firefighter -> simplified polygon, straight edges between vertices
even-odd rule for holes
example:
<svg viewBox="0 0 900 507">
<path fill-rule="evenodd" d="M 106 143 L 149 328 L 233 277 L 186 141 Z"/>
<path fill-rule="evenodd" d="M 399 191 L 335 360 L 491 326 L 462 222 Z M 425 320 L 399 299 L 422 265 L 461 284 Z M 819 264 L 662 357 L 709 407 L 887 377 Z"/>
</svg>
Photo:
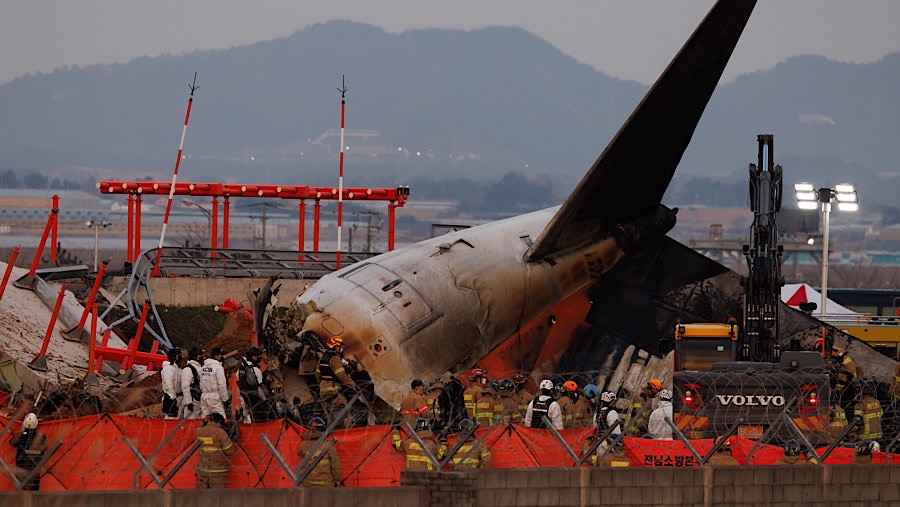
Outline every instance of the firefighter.
<svg viewBox="0 0 900 507">
<path fill-rule="evenodd" d="M 450 460 L 450 467 L 454 470 L 460 470 L 482 468 L 488 468 L 491 462 L 491 451 L 479 441 L 476 440 L 475 432 L 471 432 L 467 436 L 464 444 L 460 446 Z M 468 420 L 464 420 L 459 423 L 460 430 L 460 434 L 468 433 L 473 423 Z"/>
<path fill-rule="evenodd" d="M 180 380 L 183 397 L 182 399 L 183 405 L 181 417 L 184 419 L 197 419 L 201 418 L 201 402 L 200 375 L 203 351 L 200 347 L 195 345 L 188 351 L 188 358 L 185 365 L 180 374 Z"/>
<path fill-rule="evenodd" d="M 600 395 L 599 408 L 595 418 L 595 423 L 599 435 L 603 434 L 611 427 L 620 421 L 619 415 L 614 406 L 617 399 L 616 393 L 610 391 L 605 391 Z M 622 433 L 622 427 L 620 423 L 610 434 L 606 442 L 600 443 L 600 448 L 604 448 L 619 435 Z"/>
<path fill-rule="evenodd" d="M 200 373 L 201 405 L 201 416 L 206 417 L 214 412 L 220 414 L 224 420 L 227 418 L 225 405 L 230 403 L 230 397 L 226 380 L 224 368 L 221 362 L 224 356 L 224 351 L 219 347 L 214 347 L 211 351 L 211 357 L 206 359 Z"/>
<path fill-rule="evenodd" d="M 900 405 L 900 363 L 894 369 L 891 385 L 890 383 L 889 393 L 891 396 L 891 405 Z"/>
<path fill-rule="evenodd" d="M 651 412 L 650 400 L 662 389 L 662 384 L 660 380 L 654 378 L 649 380 L 636 396 L 632 400 L 631 406 L 625 421 L 626 433 L 631 436 L 640 436 L 647 433 L 647 425 L 649 416 Z"/>
<path fill-rule="evenodd" d="M 673 395 L 672 391 L 668 389 L 661 389 L 657 396 L 659 401 L 658 406 L 651 414 L 648 421 L 648 431 L 652 438 L 658 440 L 673 440 L 673 430 L 666 420 L 672 421 L 673 413 L 672 399 Z"/>
<path fill-rule="evenodd" d="M 399 426 L 395 425 L 392 434 L 392 442 L 395 449 L 400 452 L 404 452 L 406 459 L 406 470 L 434 470 L 434 465 L 427 453 L 413 436 L 409 436 L 405 439 L 401 438 Z M 414 430 L 429 452 L 438 460 L 442 460 L 447 450 L 446 441 L 436 442 L 434 438 L 434 434 L 429 426 L 428 420 L 424 418 L 418 418 L 415 423 Z"/>
<path fill-rule="evenodd" d="M 218 488 L 224 488 L 226 484 L 226 479 L 230 468 L 229 457 L 235 453 L 232 441 L 222 427 L 225 420 L 222 415 L 215 411 L 210 413 L 205 425 L 198 427 L 195 431 L 196 438 L 201 441 L 196 472 L 196 485 L 197 489 Z"/>
<path fill-rule="evenodd" d="M 425 389 L 424 382 L 420 379 L 414 379 L 411 383 L 411 390 L 401 402 L 400 406 L 402 419 L 407 421 L 411 427 L 415 425 L 417 419 L 424 416 L 428 410 L 428 406 L 424 394 Z"/>
<path fill-rule="evenodd" d="M 553 398 L 552 393 L 554 389 L 552 381 L 545 379 L 539 384 L 540 393 L 529 403 L 524 422 L 526 426 L 534 428 L 545 428 L 544 417 L 546 416 L 557 430 L 563 429 L 563 421 L 559 405 Z"/>
<path fill-rule="evenodd" d="M 310 421 L 305 437 L 298 450 L 298 455 L 302 460 L 315 451 L 310 460 L 320 459 L 316 465 L 307 475 L 303 481 L 303 485 L 307 487 L 335 487 L 340 485 L 341 477 L 339 456 L 333 445 L 325 441 L 315 450 L 317 443 L 326 427 L 325 421 L 320 417 L 314 417 Z"/>
<path fill-rule="evenodd" d="M 710 457 L 706 464 L 711 467 L 732 466 L 739 466 L 739 462 L 732 456 L 732 451 L 730 438 L 727 438 L 714 455 Z M 723 437 L 716 437 L 715 443 L 718 444 Z"/>
<path fill-rule="evenodd" d="M 624 451 L 624 442 L 621 440 L 615 442 L 613 446 L 604 456 L 600 466 L 609 467 L 627 467 L 631 466 L 631 463 Z"/>
<path fill-rule="evenodd" d="M 480 368 L 474 368 L 470 377 L 469 387 L 464 391 L 463 396 L 468 419 L 474 420 L 475 406 L 487 381 L 486 376 L 487 372 Z"/>
<path fill-rule="evenodd" d="M 517 424 L 521 423 L 522 417 L 520 416 L 518 404 L 514 397 L 515 391 L 515 385 L 513 381 L 507 378 L 502 380 L 499 384 L 499 389 L 500 403 L 502 407 L 501 411 L 499 415 L 504 424 L 509 424 L 513 423 Z"/>
<path fill-rule="evenodd" d="M 562 384 L 558 401 L 563 420 L 563 427 L 566 429 L 574 429 L 575 406 L 578 400 L 578 384 L 572 379 L 566 381 Z"/>
<path fill-rule="evenodd" d="M 849 419 L 852 413 L 851 410 L 855 399 L 859 394 L 856 390 L 857 369 L 852 359 L 844 348 L 837 346 L 832 347 L 830 366 L 833 399 L 837 399 L 840 406 L 847 412 L 845 416 Z"/>
<path fill-rule="evenodd" d="M 429 420 L 433 428 L 438 431 L 443 428 L 441 407 L 440 400 L 444 391 L 444 383 L 442 377 L 435 377 L 431 382 L 426 394 L 425 398 L 427 409 L 423 417 Z"/>
<path fill-rule="evenodd" d="M 245 411 L 245 422 L 262 422 L 267 420 L 267 411 L 264 403 L 266 398 L 262 393 L 263 376 L 260 367 L 262 350 L 255 346 L 251 346 L 241 360 L 237 375 L 237 384 L 242 400 L 246 400 L 248 406 L 244 407 Z"/>
<path fill-rule="evenodd" d="M 594 403 L 585 390 L 589 386 L 593 386 L 593 391 L 600 392 L 597 388 L 590 383 L 583 388 L 579 390 L 577 400 L 574 407 L 573 416 L 572 427 L 576 429 L 584 429 L 593 427 L 594 407 Z"/>
<path fill-rule="evenodd" d="M 441 407 L 442 423 L 442 428 L 444 431 L 451 432 L 455 431 L 459 422 L 467 418 L 464 395 L 466 389 L 463 383 L 457 377 L 450 375 L 449 380 L 445 382 L 443 391 L 438 400 Z"/>
<path fill-rule="evenodd" d="M 866 440 L 879 440 L 882 436 L 882 418 L 883 414 L 882 407 L 879 401 L 873 397 L 874 391 L 871 385 L 860 381 L 860 390 L 862 394 L 859 400 L 854 407 L 854 415 L 862 419 L 862 424 L 857 427 L 858 435 L 859 439 Z"/>
<path fill-rule="evenodd" d="M 474 414 L 474 420 L 479 423 L 482 427 L 488 427 L 492 426 L 495 420 L 502 411 L 502 404 L 497 393 L 499 386 L 498 381 L 492 381 L 487 387 L 482 390 L 480 398 L 476 402 Z M 499 404 L 499 412 L 497 407 Z"/>
<path fill-rule="evenodd" d="M 15 461 L 17 478 L 21 481 L 28 477 L 41 461 L 46 450 L 46 436 L 37 430 L 39 420 L 35 413 L 28 413 L 22 422 L 23 432 L 10 439 L 9 444 L 16 449 Z M 34 473 L 22 487 L 23 490 L 38 491 L 40 486 L 41 473 Z"/>
<path fill-rule="evenodd" d="M 523 421 L 529 404 L 534 398 L 535 394 L 528 388 L 527 383 L 528 377 L 522 373 L 517 373 L 513 378 L 515 389 L 514 399 L 519 404 L 519 417 Z"/>
<path fill-rule="evenodd" d="M 829 421 L 829 434 L 832 440 L 836 440 L 841 437 L 848 424 L 845 410 L 838 405 L 831 405 Z"/>
<path fill-rule="evenodd" d="M 343 387 L 356 389 L 356 384 L 347 373 L 344 368 L 342 353 L 343 349 L 343 339 L 338 336 L 332 336 L 326 342 L 326 349 L 320 358 L 316 371 L 316 378 L 319 385 L 319 398 L 327 413 L 340 411 L 347 401 L 341 391 Z"/>
<path fill-rule="evenodd" d="M 867 464 L 872 463 L 872 457 L 873 451 L 879 451 L 880 449 L 878 442 L 869 440 L 861 440 L 855 444 L 855 451 L 853 463 L 856 464 Z"/>
<path fill-rule="evenodd" d="M 182 389 L 180 379 L 182 357 L 180 348 L 174 347 L 167 352 L 167 361 L 162 362 L 162 367 L 160 372 L 161 386 L 164 394 L 162 402 L 162 411 L 166 419 L 178 419 L 180 407 L 182 400 Z"/>
<path fill-rule="evenodd" d="M 801 456 L 799 442 L 795 439 L 791 438 L 786 441 L 783 447 L 784 451 L 783 456 L 773 464 L 775 465 L 792 465 L 805 464 L 809 463 Z"/>
</svg>

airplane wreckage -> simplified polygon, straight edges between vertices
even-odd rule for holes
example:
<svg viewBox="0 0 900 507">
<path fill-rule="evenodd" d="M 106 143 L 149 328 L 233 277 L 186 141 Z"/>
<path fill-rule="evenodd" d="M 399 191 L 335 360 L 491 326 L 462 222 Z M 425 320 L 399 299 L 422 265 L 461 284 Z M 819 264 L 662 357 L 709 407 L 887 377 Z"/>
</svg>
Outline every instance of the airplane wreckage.
<svg viewBox="0 0 900 507">
<path fill-rule="evenodd" d="M 666 236 L 678 214 L 660 202 L 752 11 L 756 1 L 718 1 L 570 195 L 561 206 L 451 233 L 373 257 L 324 276 L 299 297 L 286 319 L 267 319 L 271 284 L 261 291 L 254 305 L 257 333 L 280 369 L 287 399 L 304 397 L 303 352 L 335 335 L 343 339 L 345 358 L 353 359 L 369 373 L 378 398 L 397 409 L 412 380 L 466 371 L 476 366 L 497 372 L 527 372 L 537 380 L 573 372 L 603 372 L 604 377 L 589 379 L 602 388 L 623 380 L 619 364 L 648 363 L 644 377 L 672 378 L 671 365 L 659 359 L 672 349 L 673 328 L 684 322 L 723 322 L 742 313 L 742 279 L 737 274 Z M 780 302 L 779 335 L 775 339 L 782 349 L 814 350 L 816 340 L 826 335 L 830 341 L 847 349 L 869 378 L 886 383 L 897 364 L 862 342 Z"/>
</svg>

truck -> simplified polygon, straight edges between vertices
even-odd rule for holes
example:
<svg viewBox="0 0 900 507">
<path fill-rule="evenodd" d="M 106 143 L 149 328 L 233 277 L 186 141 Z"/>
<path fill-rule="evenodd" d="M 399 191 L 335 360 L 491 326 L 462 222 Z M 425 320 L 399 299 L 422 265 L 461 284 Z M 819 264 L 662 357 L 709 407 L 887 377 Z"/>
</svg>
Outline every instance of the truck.
<svg viewBox="0 0 900 507">
<path fill-rule="evenodd" d="M 749 243 L 742 246 L 748 266 L 748 275 L 742 278 L 742 314 L 740 324 L 734 317 L 723 323 L 678 322 L 674 328 L 673 422 L 689 438 L 707 438 L 724 434 L 737 423 L 737 436 L 778 442 L 795 436 L 789 418 L 812 444 L 824 442 L 828 438 L 830 379 L 823 356 L 819 352 L 798 350 L 798 344 L 783 343 L 779 332 L 780 290 L 784 283 L 781 270 L 783 251 L 778 242 L 776 215 L 781 208 L 783 171 L 781 166 L 774 164 L 773 135 L 759 134 L 757 164 L 749 164 L 750 207 L 754 214 Z"/>
</svg>

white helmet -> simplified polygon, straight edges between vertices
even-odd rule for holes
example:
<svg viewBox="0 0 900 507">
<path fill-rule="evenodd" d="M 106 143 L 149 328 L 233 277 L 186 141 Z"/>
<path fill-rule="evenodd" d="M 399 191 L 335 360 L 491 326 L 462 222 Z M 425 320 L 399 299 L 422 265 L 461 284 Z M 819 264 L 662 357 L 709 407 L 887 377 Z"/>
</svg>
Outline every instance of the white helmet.
<svg viewBox="0 0 900 507">
<path fill-rule="evenodd" d="M 539 388 L 542 390 L 551 390 L 555 387 L 554 386 L 551 380 L 547 379 L 540 381 Z"/>
<path fill-rule="evenodd" d="M 600 400 L 604 402 L 609 403 L 615 402 L 617 399 L 617 397 L 615 393 L 611 391 L 606 391 L 601 394 Z"/>
<path fill-rule="evenodd" d="M 38 417 L 33 413 L 28 413 L 25 417 L 23 421 L 23 427 L 26 429 L 36 429 L 38 425 Z"/>
<path fill-rule="evenodd" d="M 662 400 L 667 401 L 671 401 L 673 397 L 673 394 L 671 390 L 667 389 L 662 389 L 658 394 L 659 399 Z"/>
</svg>

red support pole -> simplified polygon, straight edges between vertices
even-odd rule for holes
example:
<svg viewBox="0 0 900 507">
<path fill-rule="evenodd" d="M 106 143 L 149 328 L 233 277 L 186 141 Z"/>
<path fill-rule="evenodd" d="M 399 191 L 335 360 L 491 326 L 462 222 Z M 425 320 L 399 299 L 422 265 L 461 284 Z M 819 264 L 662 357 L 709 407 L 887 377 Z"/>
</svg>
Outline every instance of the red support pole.
<svg viewBox="0 0 900 507">
<path fill-rule="evenodd" d="M 319 253 L 319 241 L 320 223 L 321 205 L 319 199 L 315 199 L 314 210 L 314 227 L 313 250 L 315 253 Z"/>
<path fill-rule="evenodd" d="M 388 234 L 388 250 L 393 252 L 394 246 L 395 220 L 395 212 L 396 204 L 392 201 L 388 206 L 389 227 Z"/>
<path fill-rule="evenodd" d="M 62 284 L 55 304 L 47 330 L 45 334 L 40 352 L 31 362 L 29 366 L 33 369 L 41 371 L 48 371 L 46 355 L 50 339 L 52 335 L 65 294 L 65 284 Z"/>
<path fill-rule="evenodd" d="M 13 266 L 14 267 L 20 248 L 17 246 L 12 249 L 11 255 L 6 268 L 4 276 L 0 285 L 0 300 L 2 300 L 3 295 L 5 291 L 6 286 L 10 277 Z"/>
<path fill-rule="evenodd" d="M 52 197 L 52 207 L 55 211 L 51 234 L 51 240 L 50 259 L 53 264 L 58 266 L 57 255 L 58 233 L 58 223 L 59 201 L 59 196 L 55 194 Z"/>
<path fill-rule="evenodd" d="M 210 256 L 214 259 L 218 256 L 215 250 L 218 246 L 218 206 L 219 204 L 218 197 L 212 197 L 212 207 L 210 217 L 210 248 L 213 249 Z"/>
<path fill-rule="evenodd" d="M 44 230 L 29 272 L 27 277 L 32 277 L 35 275 L 40 258 L 45 244 L 51 229 L 52 229 L 55 222 L 54 218 L 58 212 L 57 208 L 52 209 Z"/>
<path fill-rule="evenodd" d="M 127 249 L 126 260 L 128 263 L 132 263 L 134 259 L 133 252 L 133 226 L 134 204 L 134 195 L 129 192 L 127 202 Z"/>
<path fill-rule="evenodd" d="M 298 249 L 298 252 L 303 252 L 305 248 L 305 200 L 300 198 L 299 207 Z"/>
<path fill-rule="evenodd" d="M 99 269 L 90 293 L 85 303 L 84 309 L 81 316 L 78 324 L 73 328 L 64 330 L 63 333 L 70 333 L 78 329 L 82 329 L 86 322 L 89 311 L 94 302 L 101 283 L 109 262 L 108 260 L 104 260 Z"/>
<path fill-rule="evenodd" d="M 228 195 L 223 198 L 223 244 L 222 248 L 227 250 L 229 248 L 228 243 L 229 226 L 230 212 L 230 199 Z"/>
<path fill-rule="evenodd" d="M 129 342 L 128 354 L 126 359 L 121 363 L 119 373 L 123 375 L 134 366 L 135 359 L 135 355 L 137 351 L 139 343 L 141 339 L 150 306 L 150 300 L 146 299 L 143 306 L 142 313 L 137 328 L 135 337 Z"/>
<path fill-rule="evenodd" d="M 135 209 L 134 232 L 134 251 L 133 249 L 134 261 L 141 253 L 141 226 L 142 204 L 142 196 L 138 193 L 135 197 Z"/>
<path fill-rule="evenodd" d="M 89 341 L 89 360 L 88 373 L 93 373 L 94 369 L 94 362 L 96 350 L 96 337 L 98 326 L 98 306 L 94 303 L 91 307 L 91 338 Z"/>
</svg>

